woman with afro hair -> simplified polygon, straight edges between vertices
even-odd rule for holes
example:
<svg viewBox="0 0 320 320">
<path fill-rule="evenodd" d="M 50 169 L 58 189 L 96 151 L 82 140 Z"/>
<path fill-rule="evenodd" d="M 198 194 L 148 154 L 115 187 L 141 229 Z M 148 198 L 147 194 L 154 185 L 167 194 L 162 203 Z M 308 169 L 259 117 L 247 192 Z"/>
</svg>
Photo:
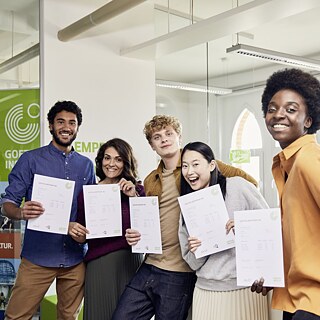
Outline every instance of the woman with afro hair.
<svg viewBox="0 0 320 320">
<path fill-rule="evenodd" d="M 283 310 L 283 320 L 320 319 L 320 253 L 319 249 L 320 233 L 320 147 L 316 140 L 316 132 L 320 126 L 320 82 L 309 73 L 296 69 L 284 69 L 273 74 L 268 80 L 262 96 L 262 109 L 264 114 L 266 126 L 275 141 L 279 142 L 282 151 L 273 158 L 272 173 L 277 186 L 282 214 L 282 224 L 285 282 L 285 288 L 274 288 L 272 303 L 273 308 Z M 263 277 L 252 285 L 252 290 L 265 295 L 270 288 L 263 287 Z"/>
</svg>

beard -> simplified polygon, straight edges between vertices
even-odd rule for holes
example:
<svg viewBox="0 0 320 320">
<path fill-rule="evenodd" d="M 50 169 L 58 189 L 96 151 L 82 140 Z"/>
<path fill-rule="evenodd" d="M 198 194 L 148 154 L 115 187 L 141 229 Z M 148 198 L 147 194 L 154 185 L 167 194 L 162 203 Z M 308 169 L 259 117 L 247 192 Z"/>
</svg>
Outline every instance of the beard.
<svg viewBox="0 0 320 320">
<path fill-rule="evenodd" d="M 74 136 L 71 136 L 70 140 L 66 142 L 60 140 L 58 136 L 54 130 L 50 130 L 50 132 L 52 135 L 54 141 L 59 145 L 63 147 L 69 147 L 73 142 L 76 138 L 77 136 L 77 132 L 72 135 Z"/>
</svg>

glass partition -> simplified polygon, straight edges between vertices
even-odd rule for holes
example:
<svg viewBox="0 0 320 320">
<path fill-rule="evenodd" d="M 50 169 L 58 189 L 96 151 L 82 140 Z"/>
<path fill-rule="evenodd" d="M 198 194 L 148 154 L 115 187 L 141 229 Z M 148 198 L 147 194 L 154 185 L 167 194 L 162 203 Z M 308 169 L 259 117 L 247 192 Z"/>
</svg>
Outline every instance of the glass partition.
<svg viewBox="0 0 320 320">
<path fill-rule="evenodd" d="M 232 143 L 232 135 L 237 122 L 243 111 L 247 110 L 254 120 L 255 128 L 260 130 L 252 134 L 260 137 L 261 146 L 247 146 L 252 142 L 245 140 L 239 149 L 248 149 L 252 151 L 248 163 L 239 165 L 251 172 L 259 182 L 261 191 L 264 195 L 270 206 L 277 206 L 277 193 L 271 174 L 271 164 L 273 155 L 279 151 L 266 130 L 261 109 L 261 96 L 266 79 L 275 71 L 284 67 L 280 65 L 231 53 L 227 53 L 227 49 L 239 42 L 243 42 L 252 45 L 261 45 L 260 35 L 264 34 L 267 29 L 273 27 L 272 23 L 268 23 L 237 34 L 229 33 L 209 42 L 200 44 L 186 49 L 162 56 L 156 60 L 156 113 L 161 114 L 172 114 L 181 120 L 183 127 L 182 141 L 183 145 L 189 142 L 198 140 L 208 143 L 213 149 L 217 158 L 227 163 L 234 163 L 230 158 L 230 153 L 234 147 Z M 248 4 L 253 1 L 221 1 L 217 2 L 181 1 L 156 1 L 155 11 L 157 36 L 199 23 L 206 19 L 215 16 L 222 19 L 220 15 L 241 5 Z M 163 87 L 162 83 L 169 84 Z"/>
<path fill-rule="evenodd" d="M 8 175 L 18 159 L 23 152 L 40 146 L 40 112 L 39 89 L 39 0 L 12 0 L 8 1 L 0 1 L 0 134 L 1 138 L 0 151 L 0 193 L 3 197 L 5 188 L 8 184 Z M 24 222 L 13 221 L 1 215 L 0 220 L 0 320 L 4 318 L 4 313 L 20 262 L 21 242 L 23 238 Z"/>
<path fill-rule="evenodd" d="M 1 1 L 0 4 L 0 89 L 39 87 L 39 0 L 13 0 L 9 1 Z"/>
</svg>

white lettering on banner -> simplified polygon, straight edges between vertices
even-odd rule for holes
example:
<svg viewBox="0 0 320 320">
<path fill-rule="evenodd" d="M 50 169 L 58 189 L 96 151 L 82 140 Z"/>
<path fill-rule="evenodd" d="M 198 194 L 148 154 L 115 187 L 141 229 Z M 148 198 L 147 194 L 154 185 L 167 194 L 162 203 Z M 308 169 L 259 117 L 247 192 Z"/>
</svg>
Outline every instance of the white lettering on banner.
<svg viewBox="0 0 320 320">
<path fill-rule="evenodd" d="M 104 142 L 86 142 L 76 141 L 74 144 L 74 149 L 78 152 L 84 153 L 82 152 L 94 153 L 97 151 Z"/>
<path fill-rule="evenodd" d="M 5 158 L 8 159 L 17 159 L 25 152 L 29 150 L 6 150 L 5 153 Z"/>
<path fill-rule="evenodd" d="M 11 150 L 9 149 L 5 151 L 4 154 L 6 160 L 5 161 L 5 169 L 7 169 L 11 170 L 14 166 L 19 158 L 24 152 L 29 151 L 27 150 Z"/>
<path fill-rule="evenodd" d="M 8 169 L 12 169 L 16 163 L 17 161 L 18 160 L 13 160 L 9 161 L 11 160 L 6 160 L 5 163 L 5 168 Z"/>
<path fill-rule="evenodd" d="M 12 243 L 1 243 L 0 241 L 0 249 L 13 249 Z"/>
</svg>

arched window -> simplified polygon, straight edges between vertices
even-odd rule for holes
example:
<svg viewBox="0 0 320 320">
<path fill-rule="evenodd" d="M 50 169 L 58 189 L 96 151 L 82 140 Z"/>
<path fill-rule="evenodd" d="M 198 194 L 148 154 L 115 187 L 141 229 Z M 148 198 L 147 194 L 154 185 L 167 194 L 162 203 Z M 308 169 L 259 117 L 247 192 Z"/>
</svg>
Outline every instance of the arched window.
<svg viewBox="0 0 320 320">
<path fill-rule="evenodd" d="M 238 118 L 235 125 L 233 130 L 231 146 L 230 159 L 233 165 L 244 170 L 254 177 L 258 182 L 261 180 L 262 173 L 260 171 L 260 161 L 262 158 L 262 140 L 261 131 L 258 123 L 253 113 L 246 108 L 241 112 Z M 236 154 L 239 156 L 234 156 Z"/>
<path fill-rule="evenodd" d="M 232 137 L 232 149 L 258 149 L 262 148 L 262 140 L 260 128 L 258 123 L 254 115 L 246 107 L 239 116 L 234 127 Z"/>
</svg>

